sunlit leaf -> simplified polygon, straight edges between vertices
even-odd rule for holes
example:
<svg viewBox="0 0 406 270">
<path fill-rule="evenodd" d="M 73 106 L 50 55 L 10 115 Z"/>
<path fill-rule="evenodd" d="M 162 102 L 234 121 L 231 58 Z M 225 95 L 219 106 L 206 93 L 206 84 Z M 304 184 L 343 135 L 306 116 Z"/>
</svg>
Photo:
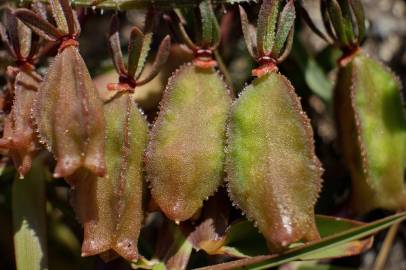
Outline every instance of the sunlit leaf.
<svg viewBox="0 0 406 270">
<path fill-rule="evenodd" d="M 275 39 L 276 30 L 277 22 L 279 11 L 280 0 L 265 0 L 262 5 L 258 16 L 257 35 L 257 44 L 260 55 L 267 55 L 272 49 Z"/>
<path fill-rule="evenodd" d="M 294 3 L 293 1 L 289 1 L 285 6 L 281 12 L 280 15 L 278 22 L 278 27 L 275 38 L 275 43 L 272 49 L 272 54 L 276 56 L 279 56 L 284 46 L 287 41 L 289 34 L 294 26 L 296 15 Z"/>
<path fill-rule="evenodd" d="M 25 179 L 15 179 L 13 184 L 12 193 L 12 210 L 13 218 L 14 240 L 16 264 L 18 270 L 40 270 L 48 268 L 46 229 L 45 202 L 45 185 L 46 177 L 45 168 L 40 157 L 34 161 L 31 171 L 26 175 Z"/>
</svg>

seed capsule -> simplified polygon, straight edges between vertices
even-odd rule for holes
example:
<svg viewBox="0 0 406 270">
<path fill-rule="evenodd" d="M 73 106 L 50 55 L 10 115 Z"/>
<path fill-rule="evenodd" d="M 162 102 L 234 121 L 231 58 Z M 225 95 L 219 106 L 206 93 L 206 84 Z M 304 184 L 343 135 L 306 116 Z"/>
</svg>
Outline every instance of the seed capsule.
<svg viewBox="0 0 406 270">
<path fill-rule="evenodd" d="M 397 210 L 406 208 L 406 193 L 404 183 L 404 161 L 406 157 L 406 123 L 398 81 L 389 70 L 362 52 L 360 52 L 344 67 L 340 68 L 335 91 L 335 111 L 338 130 L 344 155 L 350 170 L 353 181 L 353 208 L 359 212 L 366 212 L 375 208 L 381 208 Z"/>
<path fill-rule="evenodd" d="M 272 72 L 254 80 L 252 84 L 248 86 L 233 106 L 228 131 L 228 147 L 226 169 L 228 176 L 228 186 L 232 200 L 246 213 L 247 217 L 255 221 L 259 229 L 265 236 L 272 250 L 279 250 L 298 240 L 308 241 L 318 239 L 319 235 L 315 225 L 314 208 L 320 190 L 322 169 L 314 151 L 313 135 L 309 120 L 302 110 L 299 99 L 289 81 L 277 72 Z"/>
<path fill-rule="evenodd" d="M 14 60 L 14 65 L 7 67 L 6 75 L 7 85 L 5 88 L 5 99 L 1 109 L 5 112 L 9 112 L 4 121 L 4 127 L 3 136 L 0 140 L 0 147 L 7 149 L 22 179 L 31 168 L 32 160 L 38 148 L 33 126 L 31 119 L 31 109 L 39 84 L 43 78 L 35 72 L 34 65 L 38 51 L 38 37 L 13 14 L 11 10 L 6 8 L 4 12 L 4 24 L 0 23 L 0 37 L 5 47 Z"/>
<path fill-rule="evenodd" d="M 99 254 L 104 257 L 106 251 L 113 250 L 124 258 L 131 261 L 138 258 L 137 244 L 143 220 L 143 196 L 145 192 L 143 165 L 144 152 L 148 138 L 148 124 L 143 114 L 134 102 L 131 95 L 139 85 L 146 83 L 157 75 L 161 67 L 166 61 L 170 47 L 170 41 L 169 37 L 164 38 L 158 50 L 153 69 L 143 81 L 139 79 L 143 72 L 146 54 L 149 49 L 152 38 L 152 33 L 148 32 L 144 35 L 136 26 L 132 28 L 129 44 L 129 55 L 127 67 L 124 63 L 119 40 L 118 20 L 115 15 L 112 20 L 109 42 L 112 53 L 113 62 L 120 77 L 118 83 L 109 83 L 106 90 L 112 93 L 108 95 L 102 94 L 106 99 L 104 110 L 106 121 L 106 144 L 105 153 L 107 164 L 107 175 L 103 178 L 94 176 L 83 171 L 69 178 L 69 181 L 77 183 L 75 189 L 75 207 L 77 214 L 84 225 L 84 240 L 82 246 L 82 256 Z M 82 182 L 81 178 L 85 178 Z"/>
<path fill-rule="evenodd" d="M 21 178 L 30 170 L 34 155 L 38 148 L 31 118 L 31 109 L 41 77 L 33 71 L 29 71 L 19 70 L 14 83 L 14 99 L 12 108 L 10 113 L 5 119 L 3 138 L 0 139 L 0 147 L 7 148 L 19 173 Z"/>
<path fill-rule="evenodd" d="M 66 177 L 72 174 L 82 167 L 99 176 L 103 176 L 106 170 L 104 156 L 104 124 L 103 105 L 94 86 L 86 66 L 78 50 L 78 43 L 76 39 L 80 33 L 80 28 L 76 16 L 72 10 L 68 0 L 49 0 L 56 27 L 28 9 L 18 9 L 13 13 L 34 31 L 49 40 L 60 42 L 58 54 L 50 66 L 44 80 L 39 87 L 38 95 L 34 103 L 33 112 L 40 139 L 54 155 L 57 160 L 54 177 Z"/>
<path fill-rule="evenodd" d="M 54 154 L 57 160 L 54 176 L 59 177 L 72 175 L 79 167 L 85 167 L 95 174 L 100 176 L 105 173 L 104 150 L 104 119 L 102 107 L 102 102 L 99 98 L 85 64 L 76 47 L 69 46 L 58 54 L 49 68 L 44 80 L 39 89 L 37 98 L 34 104 L 33 112 L 41 139 Z"/>
<path fill-rule="evenodd" d="M 74 190 L 74 205 L 77 214 L 84 225 L 84 240 L 82 246 L 82 256 L 94 255 L 112 249 L 127 260 L 133 260 L 138 257 L 137 244 L 143 218 L 143 193 L 144 185 L 142 168 L 144 151 L 146 147 L 148 134 L 148 126 L 146 120 L 131 99 L 129 93 L 123 93 L 105 104 L 106 126 L 106 149 L 107 173 L 105 177 L 97 177 L 83 171 L 70 177 L 69 181 L 77 183 Z"/>
<path fill-rule="evenodd" d="M 311 21 L 308 22 L 312 29 L 326 40 L 330 40 L 343 51 L 343 56 L 338 60 L 339 71 L 335 89 L 334 104 L 335 114 L 339 139 L 344 156 L 352 178 L 352 209 L 359 213 L 364 213 L 376 208 L 383 208 L 393 210 L 406 209 L 406 192 L 404 182 L 404 173 L 406 153 L 406 120 L 400 90 L 400 85 L 394 75 L 383 65 L 374 60 L 365 54 L 360 47 L 366 36 L 365 14 L 360 0 L 344 1 L 321 1 L 321 12 L 325 26 L 329 38 L 324 37 Z M 311 18 L 307 15 L 307 19 Z"/>
<path fill-rule="evenodd" d="M 321 165 L 315 154 L 312 128 L 309 120 L 301 107 L 300 101 L 288 79 L 278 73 L 277 64 L 283 61 L 289 53 L 292 45 L 295 15 L 294 1 L 288 0 L 281 10 L 280 5 L 286 1 L 276 0 L 264 0 L 259 13 L 256 42 L 252 37 L 246 12 L 240 6 L 240 14 L 243 31 L 250 54 L 258 61 L 259 67 L 253 70 L 252 74 L 257 77 L 243 92 L 232 108 L 228 131 L 228 149 L 226 159 L 226 170 L 228 177 L 228 185 L 231 198 L 256 225 L 267 241 L 271 252 L 284 250 L 292 243 L 300 240 L 307 241 L 317 240 L 320 236 L 315 224 L 314 207 L 320 191 L 322 170 Z"/>
<path fill-rule="evenodd" d="M 147 178 L 151 185 L 153 198 L 168 218 L 177 221 L 183 221 L 191 218 L 196 211 L 200 209 L 205 199 L 214 193 L 222 181 L 223 175 L 224 148 L 225 144 L 225 126 L 231 99 L 225 84 L 213 68 L 202 69 L 191 64 L 187 64 L 179 69 L 169 81 L 161 103 L 161 110 L 151 132 L 151 139 L 147 151 L 146 160 Z"/>
</svg>

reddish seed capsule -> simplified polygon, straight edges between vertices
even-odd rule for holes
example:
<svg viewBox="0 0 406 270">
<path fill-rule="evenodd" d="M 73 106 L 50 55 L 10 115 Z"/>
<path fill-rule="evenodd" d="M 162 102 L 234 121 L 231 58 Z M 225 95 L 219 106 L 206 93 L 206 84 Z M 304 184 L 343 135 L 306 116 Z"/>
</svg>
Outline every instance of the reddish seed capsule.
<svg viewBox="0 0 406 270">
<path fill-rule="evenodd" d="M 38 36 L 32 33 L 30 29 L 17 19 L 10 9 L 6 9 L 4 13 L 4 25 L 0 23 L 0 37 L 8 51 L 15 61 L 14 66 L 9 66 L 6 73 L 8 82 L 6 89 L 6 94 L 2 109 L 4 109 L 9 112 L 4 121 L 4 127 L 3 138 L 0 139 L 0 147 L 7 149 L 19 173 L 21 178 L 31 169 L 32 159 L 38 149 L 31 116 L 32 105 L 40 82 L 42 81 L 41 76 L 36 73 L 33 66 L 38 50 Z"/>
<path fill-rule="evenodd" d="M 113 95 L 102 95 L 107 97 L 104 109 L 106 122 L 105 153 L 107 164 L 107 174 L 103 177 L 97 177 L 83 170 L 68 179 L 77 183 L 74 190 L 76 204 L 74 204 L 76 212 L 84 226 L 84 240 L 82 246 L 82 255 L 86 256 L 100 254 L 112 250 L 129 261 L 138 259 L 137 244 L 144 216 L 143 210 L 143 197 L 145 193 L 143 166 L 144 151 L 148 140 L 148 125 L 144 116 L 133 101 L 131 94 L 140 85 L 155 77 L 166 60 L 169 53 L 170 43 L 169 37 L 164 38 L 161 44 L 153 66 L 154 70 L 147 75 L 147 80 L 139 80 L 143 70 L 146 55 L 152 39 L 152 33 L 148 32 L 145 36 L 138 28 L 134 27 L 131 32 L 128 65 L 125 65 L 120 47 L 117 17 L 112 20 L 111 32 L 109 41 L 116 70 L 120 75 L 119 83 L 110 83 L 106 86 Z"/>
<path fill-rule="evenodd" d="M 147 144 L 148 126 L 145 119 L 131 99 L 129 93 L 124 93 L 105 104 L 106 122 L 106 149 L 107 173 L 105 177 L 97 177 L 83 170 L 67 179 L 78 184 L 74 188 L 74 206 L 77 214 L 84 226 L 84 241 L 82 245 L 82 256 L 88 256 L 98 254 L 112 249 L 127 260 L 134 260 L 138 257 L 137 242 L 144 216 L 143 211 L 144 180 L 142 170 L 144 150 Z"/>
<path fill-rule="evenodd" d="M 72 10 L 70 4 L 67 0 L 50 0 L 50 5 L 55 19 L 56 27 L 45 20 L 40 16 L 27 9 L 20 9 L 15 11 L 16 16 L 33 30 L 48 40 L 60 42 L 58 54 L 50 66 L 44 80 L 39 87 L 38 95 L 34 103 L 33 112 L 41 143 L 45 144 L 54 155 L 57 161 L 53 177 L 67 177 L 81 168 L 85 168 L 98 176 L 103 176 L 106 171 L 104 156 L 104 125 L 103 104 L 99 97 L 86 66 L 78 50 L 77 38 L 80 33 L 80 28 L 76 16 Z"/>
<path fill-rule="evenodd" d="M 15 79 L 14 86 L 14 99 L 12 108 L 10 114 L 6 116 L 5 121 L 3 136 L 0 140 L 0 147 L 7 148 L 20 175 L 21 178 L 30 170 L 33 157 L 38 149 L 38 147 L 31 117 L 31 110 L 38 86 L 41 80 L 41 77 L 33 71 L 19 71 Z"/>
<path fill-rule="evenodd" d="M 49 68 L 43 82 L 40 86 L 37 99 L 34 104 L 33 114 L 41 140 L 56 157 L 57 163 L 54 174 L 55 177 L 64 177 L 72 174 L 81 167 L 85 167 L 95 174 L 101 176 L 105 174 L 104 147 L 104 118 L 101 100 L 94 86 L 85 64 L 76 47 L 68 46 L 58 54 Z"/>
</svg>

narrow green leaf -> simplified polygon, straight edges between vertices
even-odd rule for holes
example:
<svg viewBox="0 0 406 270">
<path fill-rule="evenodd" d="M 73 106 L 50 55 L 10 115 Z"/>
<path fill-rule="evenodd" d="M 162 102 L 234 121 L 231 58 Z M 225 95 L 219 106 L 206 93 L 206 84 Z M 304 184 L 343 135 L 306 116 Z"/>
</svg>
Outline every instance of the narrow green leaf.
<svg viewBox="0 0 406 270">
<path fill-rule="evenodd" d="M 277 62 L 280 63 L 284 61 L 289 55 L 292 49 L 294 37 L 294 27 L 292 27 L 288 35 L 286 43 L 284 48 L 280 55 L 277 59 Z"/>
<path fill-rule="evenodd" d="M 213 23 L 212 14 L 213 12 L 211 7 L 210 0 L 203 0 L 199 5 L 199 9 L 201 18 L 202 32 L 202 45 L 203 47 L 207 47 L 211 45 L 213 41 Z"/>
<path fill-rule="evenodd" d="M 365 38 L 366 33 L 365 20 L 365 16 L 363 6 L 360 0 L 351 0 L 350 3 L 357 22 L 358 36 L 358 43 L 362 43 L 362 42 Z"/>
<path fill-rule="evenodd" d="M 349 0 L 338 0 L 342 11 L 343 16 L 343 20 L 344 30 L 347 38 L 349 42 L 353 43 L 356 42 L 355 32 L 354 32 L 357 27 L 357 23 L 353 20 L 352 15 L 351 9 L 350 7 Z"/>
<path fill-rule="evenodd" d="M 274 43 L 276 27 L 280 4 L 281 0 L 264 0 L 261 7 L 258 17 L 257 44 L 260 56 L 267 55 L 272 49 Z"/>
<path fill-rule="evenodd" d="M 206 269 L 218 270 L 233 269 L 266 269 L 299 259 L 305 258 L 324 250 L 335 248 L 355 240 L 364 238 L 374 234 L 390 226 L 395 223 L 403 221 L 406 219 L 406 212 L 402 212 L 371 223 L 362 225 L 354 228 L 347 229 L 341 232 L 326 237 L 319 241 L 299 246 L 290 250 L 283 254 L 275 255 L 259 256 L 230 262 L 202 268 L 198 268 L 201 270 Z"/>
<path fill-rule="evenodd" d="M 302 256 L 298 259 L 303 260 L 318 260 L 336 258 L 340 258 L 350 256 L 357 255 L 367 250 L 372 246 L 374 237 L 370 237 L 365 239 L 356 240 L 346 243 L 333 247 L 324 249 L 317 252 L 313 252 L 310 254 Z"/>
<path fill-rule="evenodd" d="M 257 58 L 256 46 L 255 41 L 256 43 L 256 36 L 253 39 L 253 33 L 256 35 L 256 33 L 257 32 L 252 30 L 254 29 L 250 29 L 250 25 L 247 14 L 242 6 L 239 6 L 240 17 L 242 29 L 243 34 L 247 49 L 252 58 Z"/>
<path fill-rule="evenodd" d="M 76 31 L 75 26 L 75 17 L 73 13 L 72 9 L 70 5 L 70 1 L 66 0 L 58 0 L 63 12 L 63 14 L 67 24 L 68 30 L 69 35 L 73 36 L 74 35 Z"/>
<path fill-rule="evenodd" d="M 64 34 L 69 34 L 69 28 L 68 24 L 67 19 L 65 16 L 64 11 L 62 4 L 63 3 L 59 0 L 49 0 L 49 2 L 52 12 L 53 17 L 56 23 L 58 29 Z"/>
<path fill-rule="evenodd" d="M 147 83 L 153 79 L 160 71 L 161 67 L 165 64 L 169 56 L 170 52 L 170 48 L 171 44 L 169 35 L 167 35 L 163 40 L 161 43 L 156 56 L 150 72 L 147 77 L 142 80 L 138 81 L 137 80 L 137 85 L 142 85 Z"/>
<path fill-rule="evenodd" d="M 279 57 L 282 50 L 284 46 L 287 41 L 288 36 L 294 26 L 295 19 L 296 15 L 295 8 L 293 0 L 290 0 L 285 6 L 282 11 L 279 18 L 278 23 L 278 25 L 275 39 L 275 43 L 272 49 L 272 55 L 274 55 L 276 59 L 277 58 Z"/>
<path fill-rule="evenodd" d="M 138 62 L 137 69 L 135 75 L 135 77 L 138 77 L 141 73 L 145 65 L 146 61 L 150 48 L 152 42 L 153 34 L 154 33 L 150 32 L 145 34 L 142 48 L 140 57 Z"/>
<path fill-rule="evenodd" d="M 130 77 L 134 77 L 140 60 L 144 44 L 144 37 L 145 37 L 141 30 L 137 27 L 133 27 L 131 31 L 131 33 L 128 48 L 128 62 L 127 66 L 128 70 L 128 74 Z"/>
<path fill-rule="evenodd" d="M 36 50 L 35 46 L 36 40 L 37 42 L 39 41 L 35 39 L 38 39 L 37 35 L 33 35 L 32 30 L 22 22 L 19 19 L 18 21 L 14 15 L 13 16 L 17 21 L 18 34 L 19 44 L 19 53 L 23 59 L 29 57 L 32 50 Z"/>
<path fill-rule="evenodd" d="M 138 28 L 134 27 L 131 34 L 128 52 L 128 75 L 135 78 L 139 76 L 143 70 L 150 47 L 151 46 L 153 33 L 149 32 L 144 35 Z"/>
<path fill-rule="evenodd" d="M 176 34 L 177 37 L 182 39 L 182 41 L 188 48 L 192 50 L 196 50 L 197 48 L 196 44 L 192 41 L 185 28 L 183 18 L 181 13 L 178 9 L 174 9 L 173 14 L 175 18 L 174 18 L 176 21 L 176 25 L 173 29 Z"/>
<path fill-rule="evenodd" d="M 337 0 L 327 0 L 327 8 L 330 19 L 338 38 L 339 42 L 343 45 L 348 44 L 348 40 L 346 32 L 346 26 L 344 23 L 345 20 L 343 16 L 342 10 Z"/>
<path fill-rule="evenodd" d="M 216 49 L 219 45 L 221 41 L 221 36 L 220 27 L 214 12 L 213 11 L 211 7 L 212 30 L 213 34 L 213 41 L 211 45 L 212 50 L 213 49 Z"/>
<path fill-rule="evenodd" d="M 14 181 L 12 191 L 12 210 L 13 218 L 14 240 L 16 264 L 18 270 L 39 270 L 48 268 L 47 256 L 46 231 L 45 200 L 45 178 L 46 180 L 45 170 L 41 160 L 38 159 L 33 162 L 32 170 L 26 175 L 24 179 L 18 179 L 18 176 Z"/>
<path fill-rule="evenodd" d="M 327 0 L 321 0 L 321 14 L 323 23 L 326 31 L 328 35 L 331 39 L 335 41 L 337 38 L 336 34 L 334 32 L 331 22 L 329 14 L 327 7 Z"/>
</svg>

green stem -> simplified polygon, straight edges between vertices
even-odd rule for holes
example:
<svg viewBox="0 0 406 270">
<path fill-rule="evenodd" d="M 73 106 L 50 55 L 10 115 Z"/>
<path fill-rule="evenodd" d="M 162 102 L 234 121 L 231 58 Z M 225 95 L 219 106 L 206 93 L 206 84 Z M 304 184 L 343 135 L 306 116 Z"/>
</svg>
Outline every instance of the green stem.
<svg viewBox="0 0 406 270">
<path fill-rule="evenodd" d="M 128 10 L 135 9 L 142 9 L 152 7 L 167 9 L 168 8 L 175 8 L 193 6 L 197 6 L 200 1 L 196 0 L 195 1 L 191 0 L 72 0 L 72 3 L 74 6 L 98 8 L 103 9 Z M 213 0 L 213 4 L 236 4 L 246 2 L 255 2 L 255 0 Z M 34 0 L 12 0 L 9 2 L 13 2 L 17 5 L 23 3 L 28 3 Z M 48 2 L 48 0 L 39 0 L 43 2 Z"/>
</svg>

